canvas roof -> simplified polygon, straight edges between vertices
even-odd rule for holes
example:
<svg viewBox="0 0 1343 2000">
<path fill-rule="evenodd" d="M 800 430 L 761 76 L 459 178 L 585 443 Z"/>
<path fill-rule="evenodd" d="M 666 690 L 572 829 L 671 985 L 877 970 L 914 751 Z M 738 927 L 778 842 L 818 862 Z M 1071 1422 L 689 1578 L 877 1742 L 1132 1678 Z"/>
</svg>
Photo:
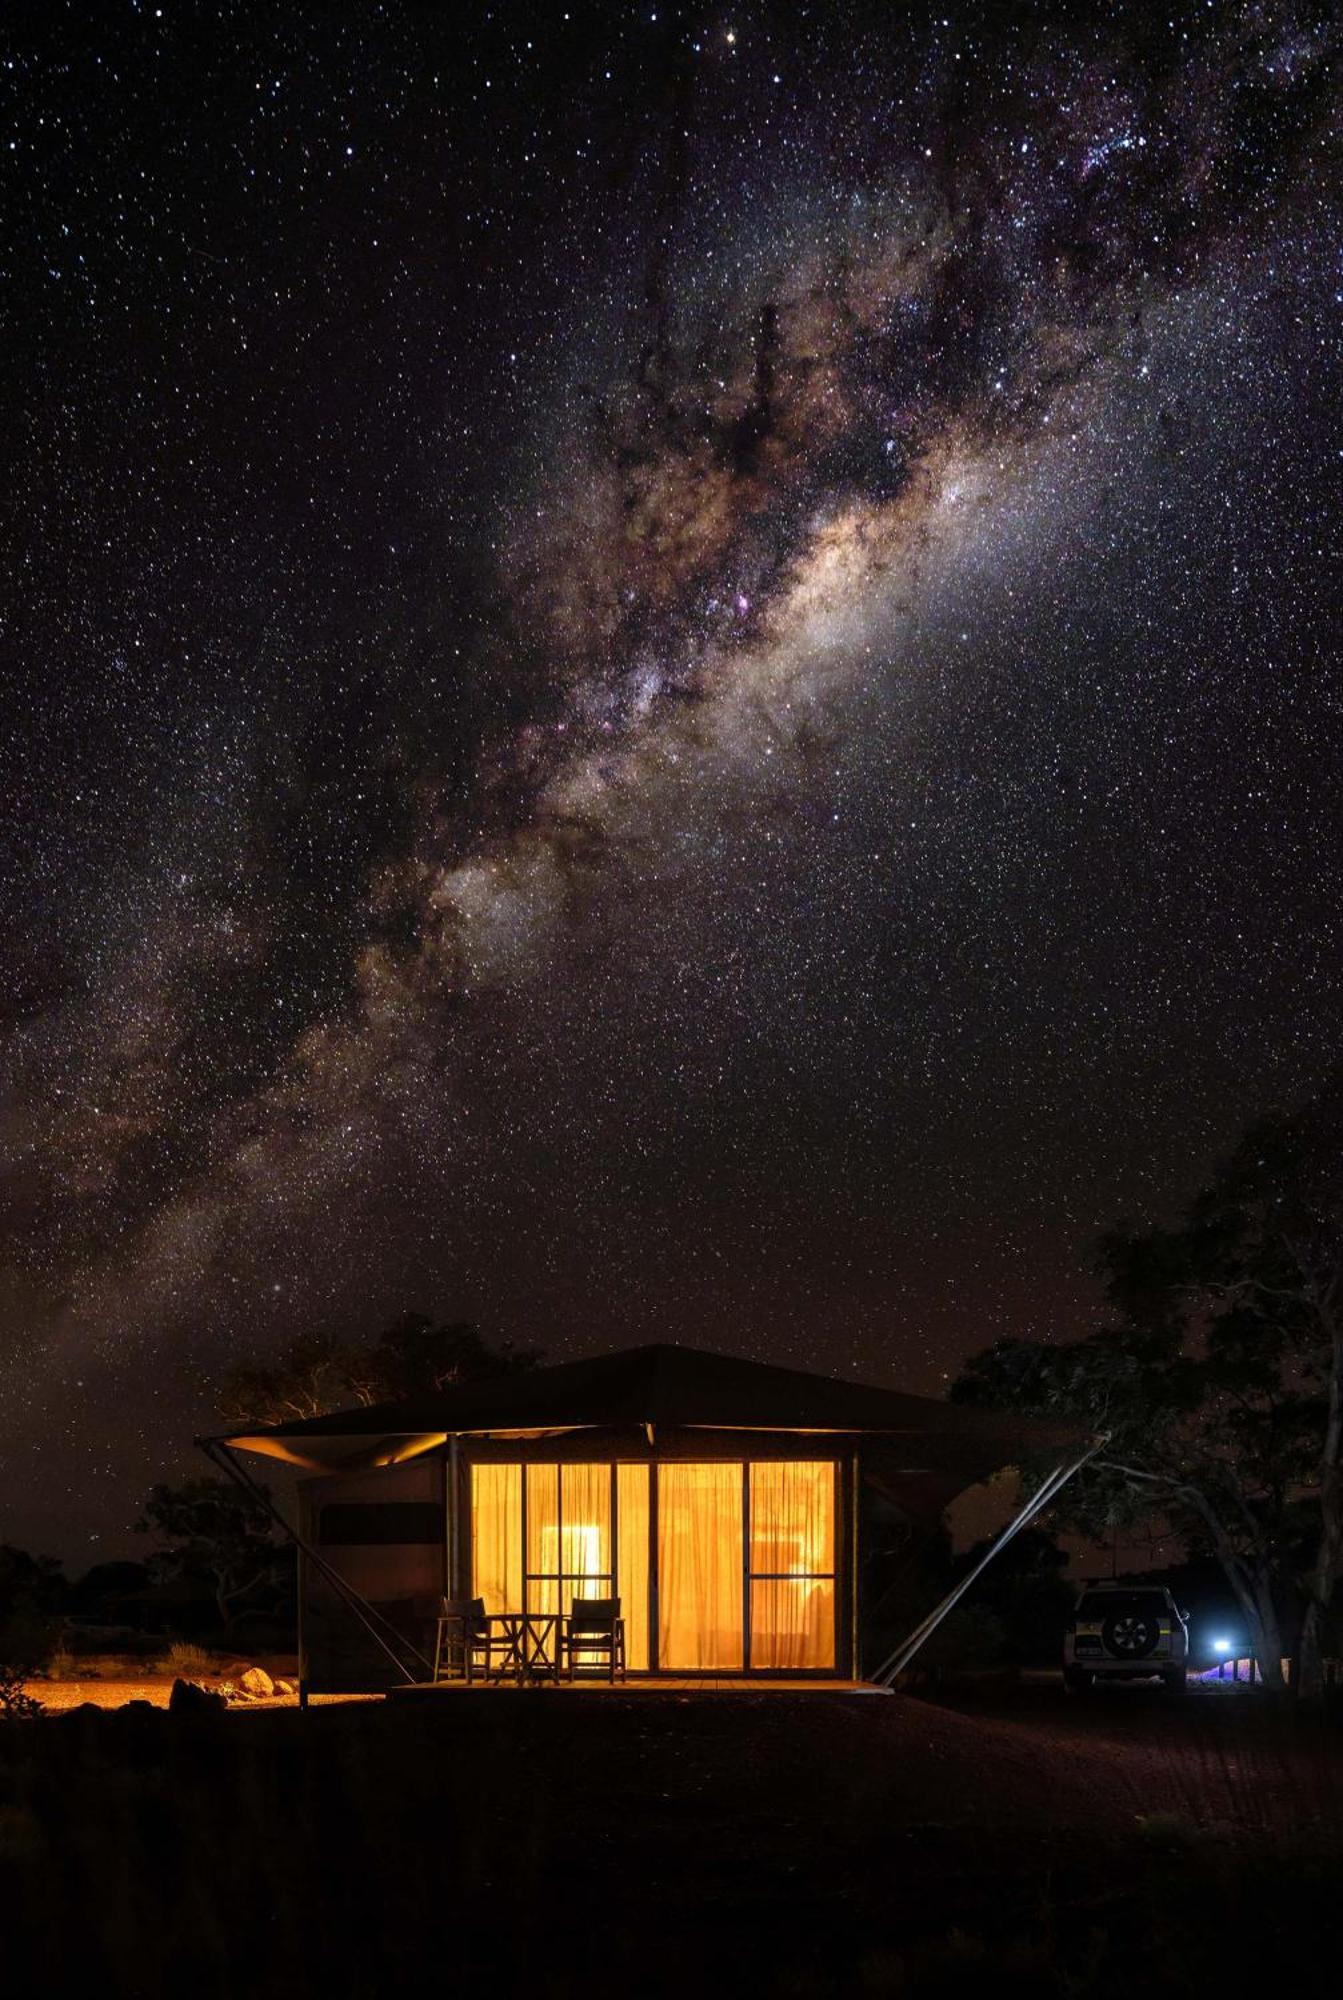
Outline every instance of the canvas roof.
<svg viewBox="0 0 1343 2000">
<path fill-rule="evenodd" d="M 956 1489 L 1042 1450 L 1078 1443 L 1077 1429 L 1036 1423 L 1004 1413 L 975 1410 L 903 1392 L 679 1345 L 646 1346 L 456 1386 L 405 1401 L 351 1409 L 261 1429 L 240 1429 L 220 1441 L 316 1471 L 392 1464 L 436 1448 L 450 1438 L 536 1438 L 587 1428 L 637 1431 L 654 1439 L 659 1431 L 700 1429 L 802 1434 L 880 1442 L 879 1459 L 892 1470 L 939 1474 L 938 1487 L 954 1479 Z"/>
</svg>

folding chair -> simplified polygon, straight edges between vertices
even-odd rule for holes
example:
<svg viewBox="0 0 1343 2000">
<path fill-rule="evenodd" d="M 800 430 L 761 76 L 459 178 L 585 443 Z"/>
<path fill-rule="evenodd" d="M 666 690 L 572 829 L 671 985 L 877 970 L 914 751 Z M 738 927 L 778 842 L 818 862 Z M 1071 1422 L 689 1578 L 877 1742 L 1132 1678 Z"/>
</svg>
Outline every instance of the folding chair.
<svg viewBox="0 0 1343 2000">
<path fill-rule="evenodd" d="M 485 1612 L 483 1600 L 479 1597 L 470 1599 L 440 1599 L 436 1623 L 433 1663 L 433 1680 L 460 1678 L 471 1684 L 476 1662 L 482 1659 L 488 1673 L 496 1652 L 506 1652 L 508 1641 L 504 1632 L 495 1630 Z"/>
<path fill-rule="evenodd" d="M 626 1673 L 625 1624 L 620 1612 L 620 1597 L 596 1599 L 573 1599 L 570 1617 L 563 1622 L 559 1643 L 559 1660 L 562 1669 L 567 1666 L 568 1679 L 575 1680 L 581 1653 L 584 1667 L 591 1664 L 594 1655 L 599 1669 L 604 1659 L 608 1681 L 614 1682 L 617 1674 L 623 1679 Z"/>
</svg>

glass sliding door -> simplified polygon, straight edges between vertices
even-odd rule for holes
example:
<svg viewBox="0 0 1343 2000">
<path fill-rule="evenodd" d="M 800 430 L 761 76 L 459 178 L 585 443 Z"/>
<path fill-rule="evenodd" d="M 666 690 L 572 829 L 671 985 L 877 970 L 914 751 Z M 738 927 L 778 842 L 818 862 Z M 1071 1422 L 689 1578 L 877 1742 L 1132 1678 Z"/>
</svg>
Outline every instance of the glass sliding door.
<svg viewBox="0 0 1343 2000">
<path fill-rule="evenodd" d="M 831 1462 L 757 1461 L 749 1465 L 749 1519 L 750 1666 L 754 1669 L 823 1670 L 836 1665 L 835 1465 Z"/>
<path fill-rule="evenodd" d="M 658 1663 L 660 1671 L 741 1671 L 744 1665 L 743 1514 L 743 1476 L 740 1462 L 688 1464 L 664 1463 L 658 1467 L 657 1556 L 659 1626 Z"/>
<path fill-rule="evenodd" d="M 575 1597 L 620 1597 L 629 1670 L 671 1673 L 832 1672 L 837 1664 L 837 1467 L 832 1460 L 723 1462 L 474 1464 L 471 1469 L 473 1590 L 491 1612 L 521 1611 L 567 1616 Z M 656 1581 L 656 1629 L 649 1624 L 653 1577 Z"/>
</svg>

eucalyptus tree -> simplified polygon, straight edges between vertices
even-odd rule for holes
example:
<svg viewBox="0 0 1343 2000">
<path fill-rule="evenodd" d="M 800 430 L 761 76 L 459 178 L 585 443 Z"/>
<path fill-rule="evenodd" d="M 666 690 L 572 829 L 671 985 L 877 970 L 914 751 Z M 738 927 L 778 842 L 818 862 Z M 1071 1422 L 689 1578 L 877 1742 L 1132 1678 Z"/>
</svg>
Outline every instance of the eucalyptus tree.
<svg viewBox="0 0 1343 2000">
<path fill-rule="evenodd" d="M 1240 1604 L 1266 1682 L 1281 1686 L 1282 1611 L 1299 1614 L 1297 1686 L 1307 1697 L 1319 1693 L 1329 1617 L 1343 1568 L 1343 1074 L 1334 1071 L 1311 1101 L 1253 1124 L 1172 1229 L 1112 1232 L 1101 1243 L 1101 1268 L 1116 1320 L 1080 1340 L 1060 1345 L 1004 1340 L 969 1361 L 952 1392 L 957 1400 L 1068 1416 L 1108 1435 L 1105 1452 L 1069 1489 L 1056 1513 L 1084 1532 L 1102 1533 L 1158 1515 L 1190 1546 L 1216 1555 Z"/>
</svg>

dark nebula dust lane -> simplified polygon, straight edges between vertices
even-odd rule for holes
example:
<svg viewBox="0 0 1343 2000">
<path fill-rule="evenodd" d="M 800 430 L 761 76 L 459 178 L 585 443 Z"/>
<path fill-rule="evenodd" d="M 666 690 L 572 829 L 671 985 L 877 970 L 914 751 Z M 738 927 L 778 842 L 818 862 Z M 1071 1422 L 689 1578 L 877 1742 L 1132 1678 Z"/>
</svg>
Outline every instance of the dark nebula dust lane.
<svg viewBox="0 0 1343 2000">
<path fill-rule="evenodd" d="M 1094 1312 L 1087 1244 L 1101 1226 L 1170 1208 L 1249 1116 L 1309 1086 L 1338 1050 L 1342 289 L 1338 25 L 1325 7 L 822 9 L 507 11 L 459 29 L 425 8 L 273 11 L 244 5 L 87 19 L 19 10 L 0 36 L 0 302 L 7 344 L 0 668 L 5 677 L 4 1094 L 0 1109 L 0 1539 L 118 1544 L 145 1485 L 208 1414 L 211 1374 L 317 1328 L 362 1332 L 409 1305 L 463 1316 L 561 1356 L 640 1337 L 680 1338 L 936 1391 L 964 1354 L 1001 1331 L 1069 1331 Z"/>
</svg>

